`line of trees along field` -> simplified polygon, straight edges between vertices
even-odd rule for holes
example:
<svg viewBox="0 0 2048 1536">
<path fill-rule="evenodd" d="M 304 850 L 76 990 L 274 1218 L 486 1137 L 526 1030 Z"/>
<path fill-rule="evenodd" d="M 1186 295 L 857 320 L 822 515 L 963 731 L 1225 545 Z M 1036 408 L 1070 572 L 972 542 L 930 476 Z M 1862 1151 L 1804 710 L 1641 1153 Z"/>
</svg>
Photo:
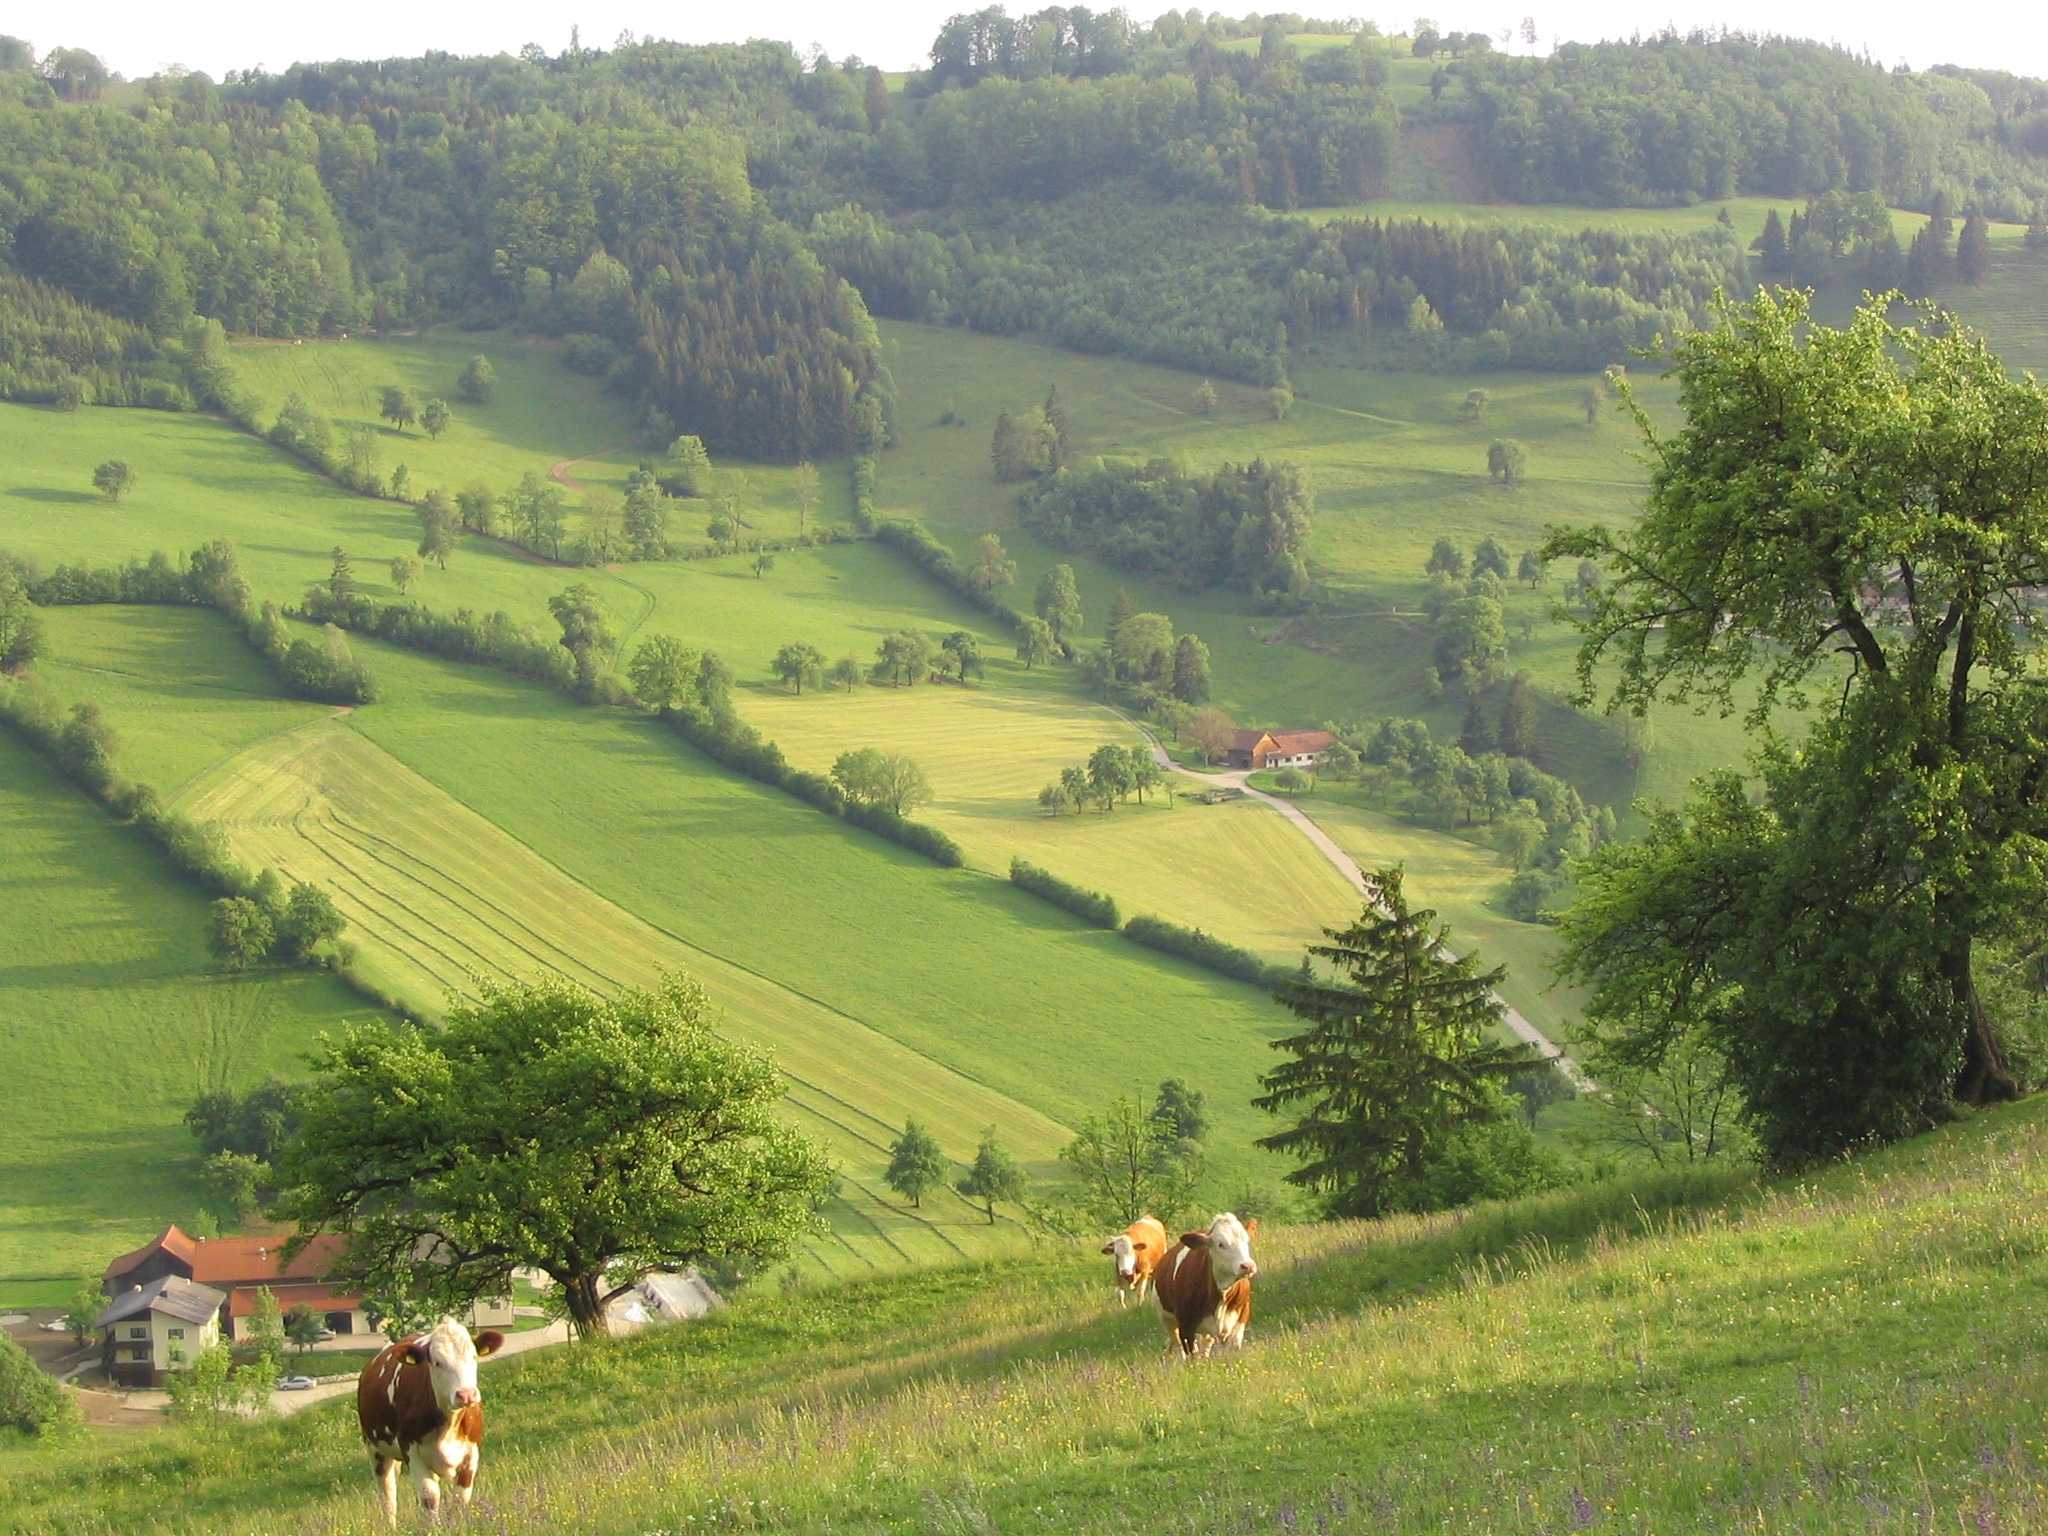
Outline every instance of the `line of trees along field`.
<svg viewBox="0 0 2048 1536">
<path fill-rule="evenodd" d="M 1799 200 L 1866 192 L 1899 205 L 2024 219 L 2048 196 L 2048 86 L 1988 72 L 1893 73 L 1819 45 L 1704 36 L 1566 49 L 1545 61 L 1490 56 L 1482 39 L 1425 38 L 1415 47 L 1446 54 L 1428 102 L 1395 110 L 1386 59 L 1407 47 L 1366 30 L 1301 56 L 1285 39 L 1298 17 L 1227 23 L 1051 10 L 1013 19 L 986 11 L 949 20 L 934 45 L 934 69 L 899 94 L 859 60 L 804 59 L 777 43 L 698 47 L 627 39 L 608 50 L 294 66 L 283 74 L 153 77 L 132 104 L 105 103 L 71 51 L 10 47 L 0 75 L 0 259 L 110 318 L 51 324 L 48 297 L 11 283 L 0 290 L 0 384 L 15 399 L 89 390 L 107 402 L 182 405 L 177 383 L 138 341 L 117 367 L 103 343 L 123 321 L 160 345 L 198 314 L 241 334 L 300 335 L 437 321 L 505 324 L 569 338 L 568 358 L 633 400 L 658 438 L 691 431 L 719 449 L 790 461 L 886 443 L 888 401 L 868 309 L 1175 364 L 1268 386 L 1286 383 L 1288 337 L 1348 338 L 1406 366 L 1580 367 L 1614 362 L 1655 335 L 1702 323 L 1714 287 L 1739 285 L 1746 259 L 1728 234 L 1654 235 L 1348 221 L 1319 230 L 1271 212 L 1351 202 L 1384 190 L 1405 125 L 1446 123 L 1467 135 L 1496 195 L 1527 201 L 1675 204 L 1745 193 Z M 1224 47 L 1251 28 L 1258 49 Z"/>
</svg>

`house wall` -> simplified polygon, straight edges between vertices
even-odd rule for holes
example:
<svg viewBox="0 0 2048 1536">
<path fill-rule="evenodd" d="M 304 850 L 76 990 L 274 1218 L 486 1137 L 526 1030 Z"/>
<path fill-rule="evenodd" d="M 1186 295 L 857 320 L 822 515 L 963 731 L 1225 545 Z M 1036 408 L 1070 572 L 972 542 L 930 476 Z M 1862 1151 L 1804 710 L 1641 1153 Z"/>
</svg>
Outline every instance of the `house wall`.
<svg viewBox="0 0 2048 1536">
<path fill-rule="evenodd" d="M 203 1349 L 220 1338 L 217 1323 L 211 1318 L 204 1325 L 192 1324 L 163 1312 L 151 1312 L 150 1317 L 155 1364 L 159 1373 L 175 1369 L 189 1368 Z"/>
</svg>

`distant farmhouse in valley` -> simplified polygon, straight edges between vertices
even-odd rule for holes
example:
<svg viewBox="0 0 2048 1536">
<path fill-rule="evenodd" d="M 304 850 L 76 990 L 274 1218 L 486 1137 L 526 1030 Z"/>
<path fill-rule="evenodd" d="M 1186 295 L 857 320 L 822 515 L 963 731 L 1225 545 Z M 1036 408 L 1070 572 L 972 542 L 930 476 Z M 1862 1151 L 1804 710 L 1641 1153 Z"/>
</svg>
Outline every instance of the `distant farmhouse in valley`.
<svg viewBox="0 0 2048 1536">
<path fill-rule="evenodd" d="M 1317 730 L 1277 731 L 1246 729 L 1238 731 L 1227 755 L 1227 766 L 1246 769 L 1313 768 L 1335 739 L 1329 732 Z"/>
<path fill-rule="evenodd" d="M 269 1289 L 282 1313 L 302 1305 L 321 1316 L 325 1327 L 338 1335 L 375 1334 L 361 1292 L 329 1283 L 327 1276 L 348 1241 L 338 1234 L 317 1235 L 287 1266 L 283 1261 L 284 1236 L 198 1239 L 172 1225 L 151 1242 L 110 1262 L 103 1273 L 102 1288 L 110 1303 L 95 1322 L 103 1338 L 103 1360 L 110 1377 L 124 1386 L 160 1386 L 165 1372 L 190 1364 L 202 1348 L 219 1339 L 244 1339 L 259 1308 L 259 1291 Z M 469 1320 L 473 1326 L 510 1326 L 514 1315 L 508 1302 L 477 1304 Z"/>
</svg>

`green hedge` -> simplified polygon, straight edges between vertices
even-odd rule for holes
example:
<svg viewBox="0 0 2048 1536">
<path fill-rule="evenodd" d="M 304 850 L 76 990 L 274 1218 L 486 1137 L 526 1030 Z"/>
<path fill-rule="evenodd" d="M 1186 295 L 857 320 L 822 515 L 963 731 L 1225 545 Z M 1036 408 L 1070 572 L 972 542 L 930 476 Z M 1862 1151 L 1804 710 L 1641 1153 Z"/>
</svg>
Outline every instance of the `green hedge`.
<svg viewBox="0 0 2048 1536">
<path fill-rule="evenodd" d="M 1011 883 L 1104 929 L 1115 930 L 1121 925 L 1117 903 L 1110 896 L 1075 885 L 1019 858 L 1013 857 L 1010 868 Z"/>
<path fill-rule="evenodd" d="M 1125 937 L 1153 949 L 1176 956 L 1253 985 L 1275 987 L 1293 979 L 1293 973 L 1283 967 L 1271 966 L 1254 953 L 1219 939 L 1196 928 L 1191 929 L 1150 915 L 1133 916 L 1122 931 Z"/>
</svg>

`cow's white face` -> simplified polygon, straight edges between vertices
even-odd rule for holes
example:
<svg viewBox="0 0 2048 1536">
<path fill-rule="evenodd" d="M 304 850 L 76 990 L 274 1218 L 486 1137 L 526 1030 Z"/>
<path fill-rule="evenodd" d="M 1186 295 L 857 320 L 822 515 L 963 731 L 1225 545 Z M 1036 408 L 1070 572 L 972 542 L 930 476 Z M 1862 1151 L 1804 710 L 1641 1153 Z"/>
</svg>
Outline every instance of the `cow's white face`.
<svg viewBox="0 0 2048 1536">
<path fill-rule="evenodd" d="M 1128 1287 L 1135 1282 L 1137 1258 L 1135 1246 L 1128 1234 L 1118 1234 L 1103 1246 L 1101 1253 L 1114 1257 L 1116 1277 L 1119 1284 Z"/>
<path fill-rule="evenodd" d="M 1208 1247 L 1215 1282 L 1220 1290 L 1226 1290 L 1240 1279 L 1249 1279 L 1257 1275 L 1258 1267 L 1251 1250 L 1251 1241 L 1257 1227 L 1256 1218 L 1248 1225 L 1240 1221 L 1235 1214 L 1226 1212 L 1216 1216 L 1210 1226 Z"/>
<path fill-rule="evenodd" d="M 488 1331 L 473 1338 L 465 1326 L 445 1317 L 431 1332 L 420 1337 L 407 1353 L 410 1359 L 427 1367 L 436 1401 L 443 1414 L 481 1403 L 478 1381 L 479 1357 L 494 1352 L 503 1341 L 499 1333 Z"/>
</svg>

